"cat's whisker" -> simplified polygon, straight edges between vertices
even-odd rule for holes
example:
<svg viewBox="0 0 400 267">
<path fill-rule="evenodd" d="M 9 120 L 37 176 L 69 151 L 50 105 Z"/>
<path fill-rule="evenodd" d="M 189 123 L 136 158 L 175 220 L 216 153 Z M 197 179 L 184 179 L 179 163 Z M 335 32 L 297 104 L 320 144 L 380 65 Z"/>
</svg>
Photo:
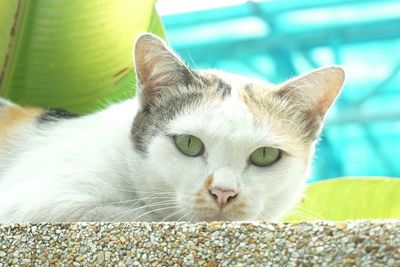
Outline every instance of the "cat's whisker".
<svg viewBox="0 0 400 267">
<path fill-rule="evenodd" d="M 181 213 L 183 209 L 182 209 L 180 210 L 179 210 L 168 215 L 161 219 L 160 221 L 165 221 L 170 218 L 171 218 L 177 214 Z"/>
<path fill-rule="evenodd" d="M 297 215 L 301 217 L 305 217 L 308 219 L 323 219 L 323 217 L 318 213 L 312 210 L 304 208 L 304 207 L 297 206 L 293 206 L 288 212 L 286 215 L 290 215 L 293 214 Z M 273 200 L 268 200 L 265 204 L 264 202 L 264 206 L 274 208 L 283 208 L 283 206 L 280 202 Z"/>
<path fill-rule="evenodd" d="M 318 213 L 317 212 L 310 209 L 307 209 L 303 207 L 298 207 L 294 206 L 292 209 L 292 211 L 297 212 L 299 212 L 306 215 L 313 216 L 315 218 L 319 219 L 323 219 L 323 217 Z"/>
<path fill-rule="evenodd" d="M 159 195 L 165 195 L 174 194 L 177 193 L 173 191 L 167 192 L 169 191 L 165 192 L 161 192 L 147 191 L 133 191 L 131 192 L 144 194 Z"/>
<path fill-rule="evenodd" d="M 183 218 L 191 214 L 192 212 L 193 211 L 189 211 L 186 213 L 176 221 L 181 222 L 179 221 L 183 220 Z"/>
<path fill-rule="evenodd" d="M 264 204 L 264 209 L 262 213 L 262 214 L 272 217 L 271 214 L 268 213 L 268 209 L 279 209 L 284 208 L 284 205 L 277 201 L 270 200 L 265 203 Z M 315 217 L 316 216 L 314 213 L 314 217 L 311 217 L 311 215 L 300 211 L 293 211 L 293 209 L 286 214 L 287 216 L 295 213 L 299 216 L 304 217 L 307 219 L 310 219 Z"/>
<path fill-rule="evenodd" d="M 303 220 L 310 221 L 318 219 L 321 219 L 319 218 L 314 216 L 307 213 L 306 213 L 300 211 L 292 210 L 285 215 L 287 216 L 297 216 L 301 218 Z"/>
<path fill-rule="evenodd" d="M 287 212 L 286 216 L 295 215 L 300 217 L 304 217 L 306 220 L 321 219 L 323 218 L 318 214 L 314 212 L 313 211 L 298 207 L 292 207 L 292 209 Z M 277 208 L 283 208 L 283 206 L 278 203 L 273 203 L 269 202 L 271 203 L 265 205 L 266 207 Z"/>
<path fill-rule="evenodd" d="M 105 202 L 97 203 L 77 204 L 74 206 L 79 207 L 93 207 L 110 205 L 125 204 L 133 202 L 136 202 L 132 204 L 135 205 L 141 202 L 148 202 L 151 200 L 172 200 L 175 198 L 168 196 L 155 196 L 151 195 L 147 197 L 136 198 L 128 199 L 117 201 Z M 73 206 L 72 204 L 71 207 Z"/>
<path fill-rule="evenodd" d="M 182 209 L 180 209 L 177 211 L 163 218 L 161 221 L 166 221 L 166 219 L 170 218 L 176 215 L 177 214 L 184 212 L 184 209 L 180 208 Z M 190 209 L 187 213 L 183 213 L 185 214 L 178 219 L 173 221 L 175 221 L 179 222 L 180 221 L 185 217 L 191 214 L 192 212 Z"/>
<path fill-rule="evenodd" d="M 118 191 L 125 192 L 133 193 L 148 194 L 174 194 L 177 192 L 173 191 L 166 191 L 160 192 L 156 190 L 158 189 L 150 190 L 145 190 L 147 191 L 141 190 L 134 190 L 136 189 L 128 190 L 129 189 L 114 186 Z"/>
<path fill-rule="evenodd" d="M 124 192 L 124 191 L 139 194 L 156 194 L 161 195 L 176 194 L 176 191 L 164 191 L 160 192 L 160 190 L 159 186 L 163 186 L 163 185 L 167 186 L 167 184 L 155 184 L 159 187 L 151 188 L 148 189 L 150 190 L 130 190 L 122 189 L 119 191 Z M 155 186 L 154 184 L 151 186 Z"/>
<path fill-rule="evenodd" d="M 144 214 L 140 212 L 143 212 L 147 210 L 145 209 L 149 207 L 144 207 L 143 206 L 144 210 L 138 209 L 135 210 L 131 209 L 131 210 L 129 209 L 122 212 L 117 213 L 110 217 L 114 220 L 118 220 L 125 217 L 127 218 L 126 220 L 132 221 L 132 215 L 135 215 L 135 212 L 138 212 L 139 215 Z M 161 205 L 156 205 L 163 207 L 163 206 L 167 206 L 171 208 L 176 208 L 176 206 L 171 206 L 171 204 L 165 204 Z M 155 205 L 154 207 L 156 207 Z"/>
<path fill-rule="evenodd" d="M 311 198 L 306 195 L 302 196 L 305 197 L 303 198 L 315 205 L 327 211 L 332 212 L 334 211 L 332 209 L 327 207 L 328 206 L 325 206 Z"/>
<path fill-rule="evenodd" d="M 122 213 L 124 217 L 127 214 L 134 213 L 132 212 L 138 211 L 142 209 L 150 208 L 160 206 L 162 206 L 174 204 L 177 202 L 173 201 L 159 201 L 161 202 L 148 203 L 150 204 L 140 206 L 125 210 L 125 211 L 114 214 L 114 216 L 112 216 L 113 219 L 119 216 L 121 216 Z"/>
<path fill-rule="evenodd" d="M 172 198 L 170 197 L 161 197 L 155 196 L 157 197 L 151 197 L 145 198 L 147 197 L 141 198 L 132 199 L 117 201 L 109 202 L 95 203 L 85 204 L 85 206 L 104 206 L 108 205 L 125 204 L 135 202 L 135 204 L 142 202 L 145 200 L 152 200 L 157 199 L 155 200 L 162 199 L 168 199 L 172 200 Z M 79 205 L 77 206 L 81 206 L 83 205 Z"/>
<path fill-rule="evenodd" d="M 322 219 L 324 218 L 316 211 L 309 208 L 307 208 L 303 207 L 298 204 L 293 206 L 292 206 L 291 210 L 288 211 L 288 214 L 295 212 L 297 212 L 297 213 L 299 216 L 301 212 L 301 215 L 307 215 L 308 217 L 313 216 L 313 218 Z"/>
<path fill-rule="evenodd" d="M 267 210 L 263 210 L 260 215 L 262 217 L 266 217 L 261 219 L 265 220 L 269 220 L 268 219 L 273 217 L 271 213 L 270 214 Z"/>
<path fill-rule="evenodd" d="M 290 212 L 286 214 L 286 216 L 290 216 L 293 215 L 301 217 L 305 219 L 306 220 L 313 220 L 316 218 L 308 214 L 302 212 L 294 211 L 290 211 Z M 262 217 L 265 217 L 269 219 L 269 218 L 273 218 L 274 216 L 266 210 L 264 210 L 261 214 Z M 271 208 L 273 208 L 272 206 Z"/>
<path fill-rule="evenodd" d="M 192 212 L 192 215 L 189 220 L 191 222 L 193 222 L 194 217 L 196 216 L 196 212 Z"/>
<path fill-rule="evenodd" d="M 180 206 L 168 206 L 170 207 L 158 208 L 160 209 L 151 210 L 140 215 L 134 218 L 133 221 L 135 221 L 143 217 L 148 214 L 153 213 L 164 210 L 169 209 L 174 209 Z"/>
</svg>

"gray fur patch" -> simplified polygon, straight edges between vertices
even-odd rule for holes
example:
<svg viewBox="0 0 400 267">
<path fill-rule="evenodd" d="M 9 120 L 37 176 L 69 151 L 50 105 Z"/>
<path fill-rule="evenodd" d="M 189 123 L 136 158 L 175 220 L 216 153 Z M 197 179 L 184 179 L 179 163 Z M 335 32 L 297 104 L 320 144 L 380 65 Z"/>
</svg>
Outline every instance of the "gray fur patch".
<svg viewBox="0 0 400 267">
<path fill-rule="evenodd" d="M 205 85 L 206 87 L 210 88 L 214 87 L 224 98 L 230 95 L 231 93 L 232 88 L 230 84 L 227 83 L 213 74 L 209 74 L 207 75 L 199 76 L 199 77 Z"/>
<path fill-rule="evenodd" d="M 135 147 L 138 151 L 147 152 L 147 147 L 151 138 L 164 132 L 166 124 L 174 119 L 177 114 L 186 109 L 189 109 L 197 103 L 201 102 L 202 94 L 193 92 L 181 95 L 181 97 L 171 98 L 166 101 L 161 105 L 157 106 L 148 106 L 135 117 L 132 129 L 132 136 Z"/>
<path fill-rule="evenodd" d="M 139 152 L 146 153 L 149 143 L 153 137 L 161 134 L 165 134 L 166 125 L 174 119 L 179 114 L 187 110 L 193 109 L 206 101 L 206 95 L 223 99 L 230 95 L 231 86 L 215 76 L 211 77 L 194 73 L 193 79 L 169 88 L 164 88 L 157 97 L 153 104 L 145 106 L 141 112 L 137 114 L 134 120 L 132 128 L 132 138 L 135 149 Z"/>
<path fill-rule="evenodd" d="M 65 119 L 70 119 L 79 117 L 79 115 L 71 113 L 67 111 L 60 109 L 49 109 L 38 118 L 38 122 L 41 124 L 47 124 L 52 123 Z"/>
</svg>

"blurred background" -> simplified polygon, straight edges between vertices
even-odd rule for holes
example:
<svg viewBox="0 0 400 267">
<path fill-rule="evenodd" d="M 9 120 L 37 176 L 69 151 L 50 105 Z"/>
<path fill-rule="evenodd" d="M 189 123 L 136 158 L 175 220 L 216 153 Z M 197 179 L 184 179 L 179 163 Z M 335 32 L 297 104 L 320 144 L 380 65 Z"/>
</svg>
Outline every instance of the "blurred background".
<svg viewBox="0 0 400 267">
<path fill-rule="evenodd" d="M 266 1 L 226 0 L 222 1 L 210 0 L 158 0 L 156 8 L 163 21 L 168 41 L 189 65 L 199 68 L 216 68 L 235 73 L 252 76 L 275 82 L 281 82 L 291 77 L 321 66 L 336 64 L 343 65 L 347 73 L 347 81 L 341 97 L 327 117 L 325 128 L 318 147 L 313 174 L 309 182 L 343 176 L 385 176 L 400 177 L 400 0 L 327 0 L 321 1 L 299 0 L 274 0 Z"/>
</svg>

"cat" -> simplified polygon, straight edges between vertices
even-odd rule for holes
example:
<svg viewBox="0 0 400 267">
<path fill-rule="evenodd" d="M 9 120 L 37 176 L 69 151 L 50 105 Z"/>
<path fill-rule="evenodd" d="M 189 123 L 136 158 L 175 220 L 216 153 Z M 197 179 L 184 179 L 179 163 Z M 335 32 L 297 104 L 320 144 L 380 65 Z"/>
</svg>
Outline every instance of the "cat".
<svg viewBox="0 0 400 267">
<path fill-rule="evenodd" d="M 276 85 L 259 80 L 215 70 L 192 70 L 159 38 L 149 33 L 142 33 L 136 41 L 134 52 L 137 86 L 137 97 L 114 104 L 100 112 L 83 116 L 76 116 L 63 111 L 23 107 L 0 98 L 0 223 L 23 222 L 122 221 L 158 221 L 277 220 L 289 210 L 302 194 L 309 171 L 316 143 L 320 134 L 324 116 L 339 94 L 344 82 L 344 71 L 339 65 L 321 68 Z"/>
</svg>

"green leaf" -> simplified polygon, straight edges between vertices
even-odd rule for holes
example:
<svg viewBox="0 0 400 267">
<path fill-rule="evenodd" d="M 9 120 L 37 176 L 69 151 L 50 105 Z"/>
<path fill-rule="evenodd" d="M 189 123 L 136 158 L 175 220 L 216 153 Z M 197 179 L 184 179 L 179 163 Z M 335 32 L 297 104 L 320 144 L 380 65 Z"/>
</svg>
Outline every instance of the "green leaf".
<svg viewBox="0 0 400 267">
<path fill-rule="evenodd" d="M 312 184 L 306 189 L 305 196 L 299 205 L 291 211 L 284 221 L 321 220 L 336 220 L 373 219 L 383 219 L 400 218 L 400 179 L 377 177 L 375 178 L 344 178 L 328 180 Z"/>
<path fill-rule="evenodd" d="M 149 31 L 164 37 L 164 30 L 159 17 L 155 12 L 154 1 L 132 0 L 106 0 L 98 1 L 64 0 L 18 1 L 0 0 L 0 80 L 0 96 L 4 97 L 21 104 L 34 106 L 63 108 L 69 111 L 80 113 L 88 113 L 102 108 L 111 101 L 118 101 L 134 96 L 135 79 L 132 60 L 133 43 L 138 33 Z"/>
</svg>

